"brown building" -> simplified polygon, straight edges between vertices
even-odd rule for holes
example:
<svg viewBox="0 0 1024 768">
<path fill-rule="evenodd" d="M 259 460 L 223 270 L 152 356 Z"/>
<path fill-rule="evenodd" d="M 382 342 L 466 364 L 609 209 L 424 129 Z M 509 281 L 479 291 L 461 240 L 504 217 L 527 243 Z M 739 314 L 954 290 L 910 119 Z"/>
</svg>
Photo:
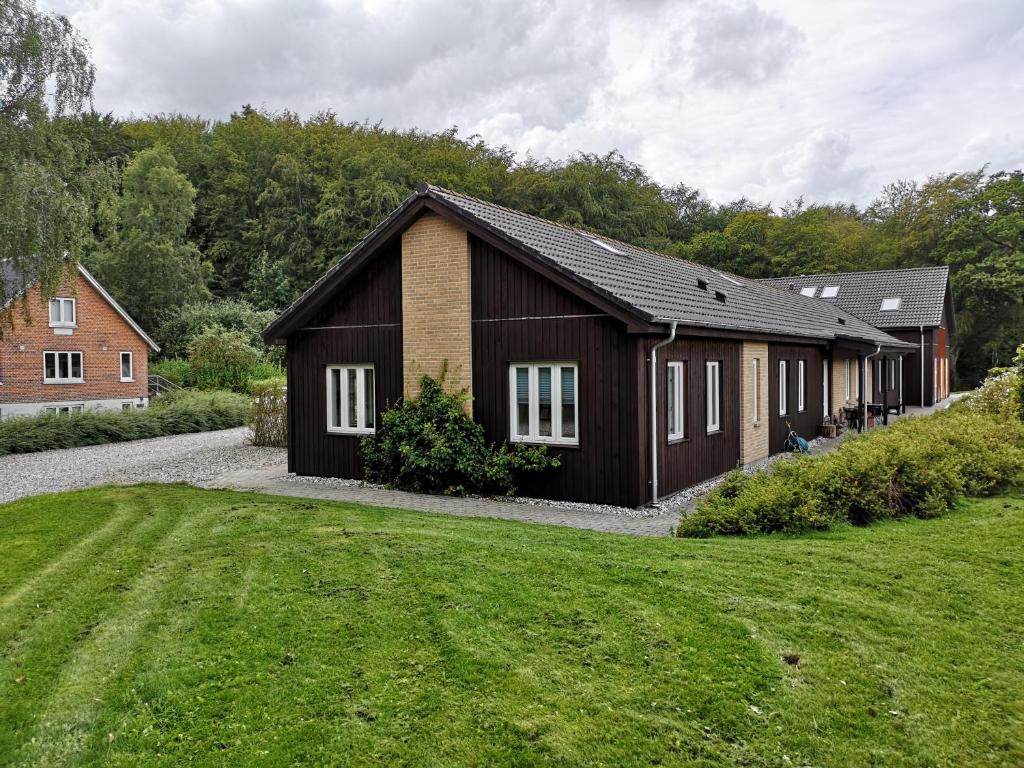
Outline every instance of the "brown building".
<svg viewBox="0 0 1024 768">
<path fill-rule="evenodd" d="M 289 386 L 289 469 L 303 475 L 360 477 L 359 438 L 374 432 L 381 410 L 415 390 L 421 374 L 436 375 L 447 362 L 450 382 L 472 393 L 472 413 L 492 442 L 518 441 L 547 445 L 561 456 L 560 469 L 529 479 L 521 491 L 535 496 L 636 506 L 783 449 L 790 426 L 808 438 L 845 403 L 869 400 L 871 360 L 897 360 L 913 347 L 830 304 L 424 184 L 264 331 L 266 341 L 286 345 Z"/>
<path fill-rule="evenodd" d="M 7 296 L 18 296 L 8 306 L 0 346 L 0 418 L 44 412 L 67 413 L 96 409 L 120 409 L 143 408 L 148 405 L 148 353 L 160 349 L 83 266 L 68 270 L 54 296 L 42 296 L 39 282 L 15 272 L 9 264 L 0 263 L 0 278 L 5 281 Z"/>
<path fill-rule="evenodd" d="M 766 279 L 765 283 L 827 301 L 897 338 L 914 344 L 917 348 L 903 357 L 901 370 L 895 360 L 889 363 L 888 377 L 880 376 L 880 362 L 875 362 L 873 397 L 881 398 L 880 386 L 890 384 L 902 386 L 902 403 L 911 405 L 930 406 L 948 397 L 953 384 L 954 366 L 949 362 L 955 324 L 948 266 L 809 275 Z"/>
</svg>

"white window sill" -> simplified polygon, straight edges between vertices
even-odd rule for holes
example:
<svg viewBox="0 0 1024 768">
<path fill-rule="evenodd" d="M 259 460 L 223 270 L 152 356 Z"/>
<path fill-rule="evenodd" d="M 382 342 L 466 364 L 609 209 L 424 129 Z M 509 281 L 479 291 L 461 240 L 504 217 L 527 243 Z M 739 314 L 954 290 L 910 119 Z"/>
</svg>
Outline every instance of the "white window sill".
<svg viewBox="0 0 1024 768">
<path fill-rule="evenodd" d="M 80 384 L 85 383 L 84 378 L 68 379 L 44 379 L 42 383 L 50 385 Z"/>
<path fill-rule="evenodd" d="M 135 381 L 134 378 L 121 378 L 120 381 L 122 383 L 132 383 Z"/>
<path fill-rule="evenodd" d="M 510 442 L 517 443 L 541 445 L 549 445 L 571 447 L 579 447 L 579 439 L 558 438 L 543 436 L 530 436 L 516 435 L 511 438 Z"/>
<path fill-rule="evenodd" d="M 328 434 L 345 435 L 355 435 L 362 436 L 375 434 L 375 428 L 365 428 L 361 429 L 357 428 L 344 428 L 328 427 L 326 430 Z"/>
</svg>

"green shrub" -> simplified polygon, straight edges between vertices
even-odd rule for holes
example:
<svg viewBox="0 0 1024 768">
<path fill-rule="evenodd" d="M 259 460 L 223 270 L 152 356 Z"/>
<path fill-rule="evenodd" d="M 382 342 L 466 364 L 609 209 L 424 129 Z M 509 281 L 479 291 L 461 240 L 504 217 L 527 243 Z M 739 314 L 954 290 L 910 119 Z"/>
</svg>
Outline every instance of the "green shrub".
<svg viewBox="0 0 1024 768">
<path fill-rule="evenodd" d="M 218 327 L 242 333 L 249 344 L 263 353 L 273 356 L 281 348 L 266 348 L 259 333 L 277 317 L 275 312 L 258 310 L 248 301 L 241 299 L 217 299 L 212 301 L 188 303 L 173 310 L 163 317 L 155 335 L 165 355 L 170 358 L 187 356 L 190 342 L 211 327 Z"/>
<path fill-rule="evenodd" d="M 252 445 L 275 447 L 287 447 L 288 431 L 287 408 L 287 394 L 283 377 L 268 379 L 257 382 L 250 382 L 249 390 L 254 399 L 249 424 L 253 434 Z"/>
<path fill-rule="evenodd" d="M 496 447 L 487 445 L 482 427 L 467 414 L 464 406 L 466 394 L 453 395 L 445 391 L 443 373 L 440 380 L 423 376 L 419 397 L 403 400 L 382 414 L 376 434 L 363 440 L 362 447 L 366 480 L 410 491 L 453 494 L 480 493 L 512 494 L 515 490 L 515 480 L 521 473 L 542 471 L 560 466 L 559 458 L 550 456 L 545 448 L 518 444 Z"/>
<path fill-rule="evenodd" d="M 235 427 L 243 425 L 250 407 L 248 398 L 228 392 L 179 392 L 155 399 L 150 409 L 125 411 L 89 411 L 77 414 L 22 417 L 0 421 L 0 454 L 23 453 L 100 444 Z"/>
<path fill-rule="evenodd" d="M 1016 368 L 996 368 L 989 371 L 988 375 L 979 387 L 956 402 L 952 407 L 990 415 L 1006 419 L 1024 419 L 1021 409 L 1021 389 L 1024 384 L 1024 375 Z"/>
<path fill-rule="evenodd" d="M 251 372 L 261 361 L 261 352 L 250 344 L 245 335 L 239 331 L 225 329 L 219 326 L 211 326 L 191 340 L 188 348 L 193 386 L 203 389 L 230 389 L 242 392 L 251 377 Z"/>
<path fill-rule="evenodd" d="M 191 364 L 186 360 L 174 358 L 153 361 L 149 363 L 148 371 L 150 375 L 160 375 L 180 387 L 191 387 L 193 381 Z"/>
<path fill-rule="evenodd" d="M 695 513 L 681 521 L 676 534 L 683 536 L 739 535 L 778 532 L 793 533 L 827 529 L 844 522 L 863 526 L 881 519 L 915 516 L 925 518 L 947 513 L 964 495 L 989 495 L 1018 480 L 1024 472 L 1024 424 L 963 408 L 923 417 L 900 420 L 889 427 L 851 438 L 830 454 L 776 462 L 771 468 L 751 476 L 733 473 L 700 503 Z"/>
</svg>

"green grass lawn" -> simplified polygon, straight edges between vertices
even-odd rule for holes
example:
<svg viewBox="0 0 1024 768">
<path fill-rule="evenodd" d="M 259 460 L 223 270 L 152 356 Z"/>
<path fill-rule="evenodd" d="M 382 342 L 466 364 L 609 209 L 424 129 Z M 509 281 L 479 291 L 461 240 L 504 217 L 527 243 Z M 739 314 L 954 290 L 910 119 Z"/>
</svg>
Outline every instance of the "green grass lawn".
<svg viewBox="0 0 1024 768">
<path fill-rule="evenodd" d="M 976 501 L 942 520 L 900 522 L 798 538 L 652 540 L 497 521 L 456 518 L 174 486 L 142 486 L 37 497 L 0 507 L 0 765 L 533 765 L 963 766 L 1024 764 L 1024 495 Z"/>
</svg>

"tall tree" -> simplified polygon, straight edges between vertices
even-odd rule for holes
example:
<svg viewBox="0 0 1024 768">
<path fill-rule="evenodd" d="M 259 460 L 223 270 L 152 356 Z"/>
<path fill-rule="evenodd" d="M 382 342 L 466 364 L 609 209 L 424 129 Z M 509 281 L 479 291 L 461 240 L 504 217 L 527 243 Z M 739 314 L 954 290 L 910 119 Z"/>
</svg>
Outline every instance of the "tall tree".
<svg viewBox="0 0 1024 768">
<path fill-rule="evenodd" d="M 116 226 L 106 242 L 90 257 L 90 265 L 119 302 L 146 328 L 155 329 L 168 313 L 186 303 L 207 299 L 209 295 L 207 284 L 212 273 L 196 246 L 186 237 L 194 212 L 195 191 L 188 179 L 177 170 L 173 155 L 163 145 L 139 151 L 125 170 L 122 195 L 114 212 Z"/>
<path fill-rule="evenodd" d="M 46 287 L 54 285 L 63 270 L 65 257 L 77 258 L 89 236 L 95 199 L 110 186 L 111 176 L 104 167 L 90 164 L 83 142 L 74 141 L 55 128 L 52 118 L 77 112 L 90 100 L 94 81 L 88 45 L 64 16 L 38 11 L 33 0 L 0 0 L 0 261 L 7 260 L 20 273 L 41 279 Z M 0 306 L 6 305 L 5 286 L 0 282 Z"/>
</svg>

